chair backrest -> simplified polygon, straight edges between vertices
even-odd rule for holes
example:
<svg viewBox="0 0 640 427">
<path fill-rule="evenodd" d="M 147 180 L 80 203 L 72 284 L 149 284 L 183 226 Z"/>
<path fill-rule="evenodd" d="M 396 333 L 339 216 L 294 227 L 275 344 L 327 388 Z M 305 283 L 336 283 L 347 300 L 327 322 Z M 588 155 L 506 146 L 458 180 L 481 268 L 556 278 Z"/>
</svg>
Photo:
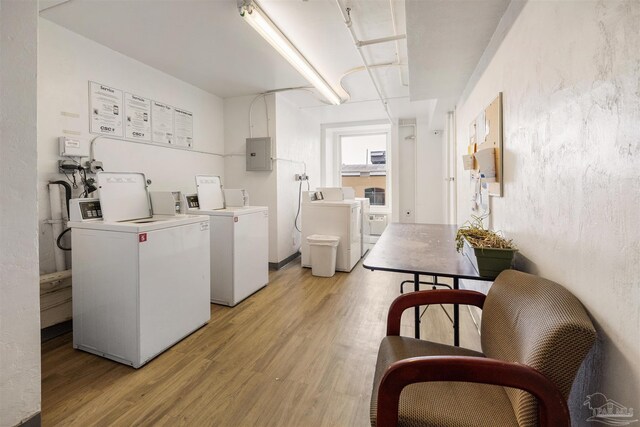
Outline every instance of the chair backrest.
<svg viewBox="0 0 640 427">
<path fill-rule="evenodd" d="M 566 289 L 554 282 L 533 275 L 512 270 L 506 270 L 497 277 L 486 298 L 483 309 L 481 328 L 481 339 L 483 352 L 488 357 L 527 365 L 539 371 L 555 384 L 567 399 L 577 371 L 596 338 L 595 328 L 581 303 Z M 537 403 L 533 396 L 521 390 L 506 388 L 507 393 L 512 404 L 520 426 L 537 426 Z"/>
</svg>

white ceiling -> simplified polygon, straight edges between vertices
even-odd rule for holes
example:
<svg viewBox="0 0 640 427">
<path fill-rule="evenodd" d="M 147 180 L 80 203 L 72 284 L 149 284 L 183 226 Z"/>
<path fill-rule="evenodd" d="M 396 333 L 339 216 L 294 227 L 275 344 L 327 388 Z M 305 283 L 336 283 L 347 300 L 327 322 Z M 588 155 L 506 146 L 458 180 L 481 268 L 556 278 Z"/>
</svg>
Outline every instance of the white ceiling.
<svg viewBox="0 0 640 427">
<path fill-rule="evenodd" d="M 88 38 L 221 97 L 227 97 L 257 93 L 281 87 L 299 86 L 307 84 L 306 80 L 302 77 L 263 40 L 239 15 L 235 0 L 220 0 L 204 1 L 182 0 L 158 1 L 130 0 L 113 1 L 105 0 L 73 0 L 41 12 L 41 16 Z"/>
<path fill-rule="evenodd" d="M 283 59 L 239 15 L 235 0 L 41 0 L 41 16 L 88 38 L 221 97 L 232 97 L 291 87 L 306 86 L 307 82 Z M 350 8 L 354 29 L 359 41 L 389 36 L 394 32 L 394 16 L 397 35 L 408 32 L 409 49 L 405 40 L 364 47 L 363 52 L 368 64 L 396 63 L 401 65 L 372 68 L 372 73 L 394 117 L 414 117 L 434 109 L 434 98 L 459 96 L 475 65 L 482 54 L 508 0 L 406 0 L 409 19 L 405 19 L 405 0 L 341 0 L 342 6 Z M 343 98 L 349 100 L 349 111 L 376 101 L 377 93 L 365 70 L 344 74 L 363 65 L 342 17 L 336 0 L 258 0 L 263 9 Z M 320 101 L 305 91 L 290 96 L 301 108 L 324 108 Z M 441 35 L 462 32 L 464 37 L 455 37 L 455 45 Z M 478 23 L 469 23 L 469 17 L 474 14 L 483 16 Z M 469 47 L 462 42 L 476 33 L 477 37 Z M 484 15 L 478 11 L 485 2 L 491 13 Z M 442 62 L 442 67 L 434 66 L 433 57 Z M 443 84 L 442 95 L 432 89 Z M 383 111 L 379 100 L 377 111 Z"/>
<path fill-rule="evenodd" d="M 497 27 L 509 4 L 510 0 L 407 0 L 406 5 L 408 34 L 409 72 L 411 84 L 410 92 L 412 100 L 418 100 L 460 96 Z"/>
</svg>

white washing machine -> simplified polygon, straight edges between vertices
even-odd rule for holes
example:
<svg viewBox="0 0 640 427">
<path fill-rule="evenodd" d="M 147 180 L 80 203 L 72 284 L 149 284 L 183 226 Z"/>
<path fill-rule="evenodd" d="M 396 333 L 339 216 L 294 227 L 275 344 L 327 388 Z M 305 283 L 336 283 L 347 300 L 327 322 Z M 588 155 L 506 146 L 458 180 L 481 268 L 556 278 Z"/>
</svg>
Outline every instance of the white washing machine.
<svg viewBox="0 0 640 427">
<path fill-rule="evenodd" d="M 337 251 L 336 270 L 346 272 L 350 272 L 360 259 L 362 242 L 361 237 L 361 202 L 354 200 L 333 201 L 321 200 L 311 201 L 313 192 L 307 192 L 303 196 L 301 220 L 302 226 L 302 235 L 301 250 L 303 267 L 311 267 L 310 247 L 307 241 L 307 237 L 314 234 L 339 236 L 340 240 Z"/>
<path fill-rule="evenodd" d="M 198 194 L 186 196 L 188 212 L 208 216 L 210 223 L 211 283 L 211 302 L 229 306 L 234 306 L 268 284 L 269 279 L 268 274 L 268 207 L 254 206 L 231 207 L 219 209 L 221 187 L 218 180 L 196 176 Z"/>
<path fill-rule="evenodd" d="M 370 234 L 369 220 L 368 220 L 370 209 L 370 200 L 367 198 L 354 198 L 361 203 L 361 258 L 363 258 L 369 250 L 369 243 L 368 238 Z"/>
<path fill-rule="evenodd" d="M 208 322 L 210 318 L 209 261 L 209 222 L 207 217 L 194 215 L 150 216 L 146 180 L 143 174 L 99 173 L 98 178 L 100 193 L 100 206 L 92 199 L 86 204 L 79 200 L 77 221 L 67 223 L 72 229 L 72 254 L 73 270 L 72 287 L 73 323 L 73 344 L 75 348 L 99 355 L 138 368 Z M 110 220 L 97 219 L 102 214 Z M 118 197 L 118 193 L 124 196 L 122 202 Z M 124 220 L 128 217 L 140 219 Z"/>
</svg>

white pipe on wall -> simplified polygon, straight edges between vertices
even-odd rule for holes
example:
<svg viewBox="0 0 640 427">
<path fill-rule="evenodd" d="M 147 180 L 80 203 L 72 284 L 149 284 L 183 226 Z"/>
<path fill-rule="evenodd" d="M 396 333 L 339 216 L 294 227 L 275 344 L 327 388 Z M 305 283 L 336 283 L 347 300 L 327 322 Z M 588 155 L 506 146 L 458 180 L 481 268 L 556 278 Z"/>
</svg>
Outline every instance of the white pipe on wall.
<svg viewBox="0 0 640 427">
<path fill-rule="evenodd" d="M 52 239 L 56 271 L 59 272 L 66 269 L 64 252 L 56 245 L 56 240 L 63 230 L 62 213 L 62 208 L 60 186 L 56 184 L 49 184 L 49 195 L 51 211 L 51 221 L 53 234 Z"/>
<path fill-rule="evenodd" d="M 70 269 L 53 273 L 45 274 L 40 276 L 40 285 L 44 284 L 56 282 L 64 280 L 72 277 L 72 270 Z"/>
</svg>

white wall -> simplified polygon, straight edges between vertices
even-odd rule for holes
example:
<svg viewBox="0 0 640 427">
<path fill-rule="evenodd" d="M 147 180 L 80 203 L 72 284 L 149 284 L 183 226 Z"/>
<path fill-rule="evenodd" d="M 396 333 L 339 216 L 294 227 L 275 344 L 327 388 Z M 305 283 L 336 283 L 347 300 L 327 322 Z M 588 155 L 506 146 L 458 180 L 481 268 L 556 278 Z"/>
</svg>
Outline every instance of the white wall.
<svg viewBox="0 0 640 427">
<path fill-rule="evenodd" d="M 417 120 L 416 159 L 416 223 L 446 223 L 446 196 L 444 188 L 445 169 L 443 159 L 445 144 L 442 130 L 432 130 L 428 127 L 426 118 L 419 116 Z"/>
<path fill-rule="evenodd" d="M 416 205 L 417 167 L 424 169 L 424 162 L 419 161 L 417 155 L 417 146 L 416 125 L 410 126 L 398 126 L 398 161 L 400 162 L 399 175 L 399 194 L 397 195 L 399 207 L 399 221 L 402 223 L 416 223 Z"/>
<path fill-rule="evenodd" d="M 249 109 L 252 102 L 256 97 L 252 95 L 242 97 L 228 98 L 224 100 L 224 126 L 225 152 L 227 156 L 225 160 L 225 178 L 222 184 L 227 188 L 244 188 L 249 192 L 250 204 L 258 206 L 269 206 L 269 262 L 278 263 L 278 233 L 277 224 L 278 210 L 276 189 L 277 185 L 277 169 L 279 165 L 274 162 L 272 171 L 268 172 L 263 171 L 251 172 L 246 171 L 246 138 L 250 137 L 249 126 Z M 275 153 L 274 148 L 276 128 L 275 115 L 275 95 L 269 95 L 264 99 L 257 99 L 252 110 L 253 137 L 272 136 L 272 153 Z M 265 106 L 269 112 L 269 131 L 267 136 L 267 121 L 265 113 Z M 266 98 L 266 106 L 263 102 Z"/>
<path fill-rule="evenodd" d="M 320 122 L 313 113 L 297 108 L 284 93 L 266 95 L 266 106 L 262 97 L 255 101 L 252 111 L 253 137 L 272 136 L 272 144 L 273 168 L 272 172 L 256 172 L 246 171 L 245 159 L 246 144 L 245 140 L 250 136 L 249 127 L 249 109 L 256 96 L 247 96 L 224 99 L 225 145 L 225 188 L 244 188 L 248 190 L 251 204 L 268 206 L 270 215 L 269 226 L 269 262 L 277 263 L 296 253 L 300 245 L 299 234 L 295 229 L 294 222 L 297 209 L 299 183 L 294 180 L 294 175 L 303 173 L 305 162 L 312 189 L 320 184 Z M 269 119 L 267 136 L 267 117 L 265 110 L 267 107 Z M 306 190 L 305 183 L 302 190 Z"/>
<path fill-rule="evenodd" d="M 40 221 L 50 216 L 46 183 L 51 179 L 64 179 L 57 171 L 58 149 L 57 139 L 65 130 L 79 132 L 82 138 L 88 140 L 96 136 L 89 133 L 88 104 L 88 80 L 96 81 L 122 90 L 167 103 L 194 113 L 194 150 L 171 149 L 160 146 L 101 138 L 95 143 L 95 157 L 103 162 L 105 170 L 143 172 L 153 183 L 149 190 L 168 190 L 195 192 L 194 174 L 224 175 L 224 161 L 222 156 L 224 149 L 223 110 L 222 99 L 63 28 L 44 19 L 39 22 L 38 86 L 38 182 Z M 50 225 L 42 224 L 40 236 L 41 254 L 41 272 L 53 272 L 53 243 Z M 71 118 L 62 112 L 77 114 L 79 118 Z"/>
<path fill-rule="evenodd" d="M 276 94 L 276 140 L 277 168 L 278 232 L 278 261 L 283 260 L 297 252 L 300 247 L 300 233 L 296 229 L 294 224 L 298 205 L 300 182 L 295 182 L 295 174 L 306 172 L 309 177 L 309 188 L 313 189 L 320 185 L 320 165 L 321 161 L 320 126 L 320 120 L 310 113 L 297 107 L 288 99 L 286 93 Z M 302 182 L 302 191 L 307 191 L 307 183 Z M 298 217 L 298 229 L 302 221 Z"/>
<path fill-rule="evenodd" d="M 389 120 L 379 100 L 371 100 L 373 101 L 351 102 L 342 104 L 337 106 L 333 105 L 303 108 L 304 110 L 317 117 L 322 124 L 335 123 L 346 123 L 377 120 Z"/>
<path fill-rule="evenodd" d="M 457 124 L 458 153 L 466 152 L 469 123 L 501 90 L 504 94 L 504 198 L 491 198 L 492 228 L 501 230 L 518 245 L 522 255 L 518 267 L 559 282 L 578 297 L 592 316 L 599 333 L 598 343 L 580 374 L 570 400 L 574 423 L 582 426 L 589 414 L 582 403 L 587 395 L 598 391 L 628 407 L 640 408 L 640 222 L 637 217 L 640 204 L 640 32 L 640 1 L 602 2 L 582 1 L 578 2 L 528 2 L 483 74 L 458 107 Z M 458 223 L 465 222 L 470 212 L 468 186 L 458 158 Z"/>
<path fill-rule="evenodd" d="M 446 149 L 442 130 L 434 131 L 429 127 L 430 117 L 422 115 L 418 117 L 414 126 L 398 126 L 397 146 L 398 166 L 397 172 L 399 194 L 397 215 L 393 215 L 401 222 L 442 224 L 446 222 L 446 212 L 445 169 L 443 162 L 443 157 Z M 409 135 L 414 135 L 415 139 L 406 139 Z"/>
<path fill-rule="evenodd" d="M 13 1 L 1 0 L 0 6 L 0 136 L 2 151 L 0 158 L 0 346 L 0 427 L 12 426 L 28 419 L 40 411 L 40 343 L 37 217 L 36 179 L 37 159 L 37 80 L 36 76 L 37 58 L 37 20 L 38 14 L 36 1 Z"/>
</svg>

